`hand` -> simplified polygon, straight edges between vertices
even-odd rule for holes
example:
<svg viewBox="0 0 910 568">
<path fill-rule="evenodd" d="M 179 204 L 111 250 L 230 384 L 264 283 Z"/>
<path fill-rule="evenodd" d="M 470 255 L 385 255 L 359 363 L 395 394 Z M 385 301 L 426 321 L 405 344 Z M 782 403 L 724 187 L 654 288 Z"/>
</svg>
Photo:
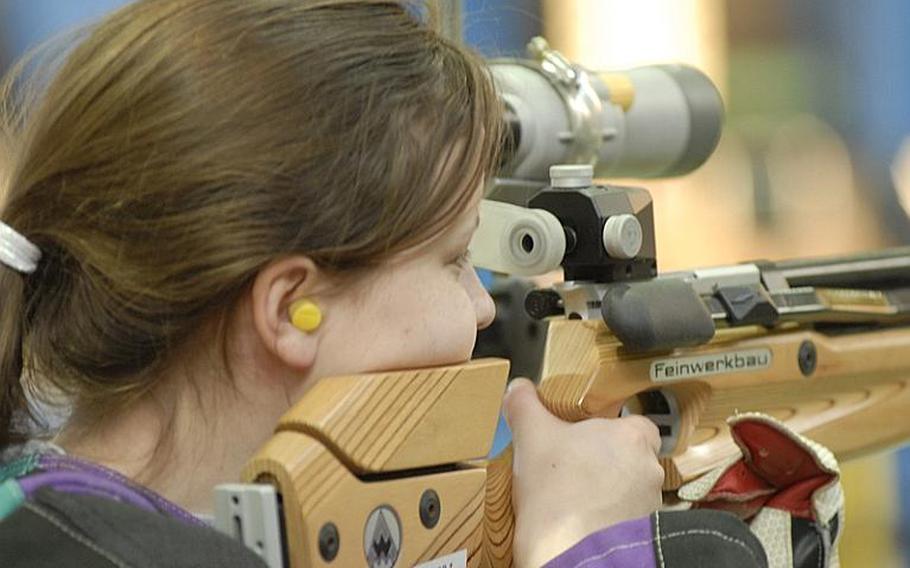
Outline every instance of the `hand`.
<svg viewBox="0 0 910 568">
<path fill-rule="evenodd" d="M 591 419 L 575 423 L 564 422 L 549 412 L 540 401 L 533 383 L 525 379 L 517 379 L 511 384 L 504 401 L 504 411 L 513 435 L 513 504 L 516 524 L 513 546 L 514 563 L 521 568 L 538 567 L 569 548 L 588 535 L 613 524 L 651 514 L 661 505 L 661 489 L 664 473 L 657 460 L 660 443 L 658 431 L 652 422 L 640 416 L 612 419 Z"/>
</svg>

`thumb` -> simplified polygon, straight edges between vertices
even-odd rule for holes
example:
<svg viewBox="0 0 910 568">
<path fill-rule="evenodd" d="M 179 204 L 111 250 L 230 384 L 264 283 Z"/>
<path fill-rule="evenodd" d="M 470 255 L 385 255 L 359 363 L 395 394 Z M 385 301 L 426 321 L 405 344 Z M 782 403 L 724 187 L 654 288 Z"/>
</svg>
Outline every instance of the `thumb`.
<svg viewBox="0 0 910 568">
<path fill-rule="evenodd" d="M 534 383 L 524 378 L 517 378 L 510 382 L 503 401 L 503 413 L 511 431 L 514 444 L 522 444 L 521 440 L 528 438 L 535 438 L 534 433 L 543 429 L 550 429 L 561 421 L 549 412 L 540 400 Z"/>
</svg>

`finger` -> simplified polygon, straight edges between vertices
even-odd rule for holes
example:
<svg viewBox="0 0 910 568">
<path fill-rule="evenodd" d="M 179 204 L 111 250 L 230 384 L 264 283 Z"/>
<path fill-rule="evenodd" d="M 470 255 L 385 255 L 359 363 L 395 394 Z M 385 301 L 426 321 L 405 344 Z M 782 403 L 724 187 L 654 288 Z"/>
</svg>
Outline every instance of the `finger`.
<svg viewBox="0 0 910 568">
<path fill-rule="evenodd" d="M 662 443 L 658 427 L 649 419 L 640 415 L 633 415 L 623 419 L 639 431 L 650 449 L 658 456 Z"/>
<path fill-rule="evenodd" d="M 513 442 L 516 446 L 520 445 L 524 439 L 533 439 L 536 433 L 557 426 L 561 421 L 550 413 L 540 400 L 536 387 L 530 380 L 522 378 L 512 380 L 503 400 L 503 413 L 512 432 Z"/>
</svg>

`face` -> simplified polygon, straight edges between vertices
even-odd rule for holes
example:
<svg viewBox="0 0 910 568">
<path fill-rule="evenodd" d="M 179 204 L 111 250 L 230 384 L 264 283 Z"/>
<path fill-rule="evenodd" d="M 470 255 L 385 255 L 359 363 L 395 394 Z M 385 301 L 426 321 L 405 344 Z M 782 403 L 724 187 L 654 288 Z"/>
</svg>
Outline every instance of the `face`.
<svg viewBox="0 0 910 568">
<path fill-rule="evenodd" d="M 477 225 L 481 194 L 479 190 L 470 207 L 457 218 L 449 228 L 433 240 L 400 254 L 365 278 L 362 283 L 332 300 L 330 313 L 326 314 L 314 370 L 322 376 L 436 366 L 465 362 L 471 357 L 478 330 L 488 326 L 496 314 L 492 299 L 481 284 L 467 256 L 467 249 Z"/>
</svg>

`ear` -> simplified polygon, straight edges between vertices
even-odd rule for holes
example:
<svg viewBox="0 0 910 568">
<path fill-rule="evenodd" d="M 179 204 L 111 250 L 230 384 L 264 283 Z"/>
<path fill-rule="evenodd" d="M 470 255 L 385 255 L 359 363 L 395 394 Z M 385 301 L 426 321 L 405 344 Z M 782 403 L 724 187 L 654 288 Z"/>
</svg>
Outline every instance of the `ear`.
<svg viewBox="0 0 910 568">
<path fill-rule="evenodd" d="M 293 326 L 290 320 L 289 308 L 294 301 L 306 297 L 320 305 L 317 296 L 319 292 L 325 290 L 326 278 L 324 274 L 308 256 L 292 256 L 275 261 L 259 272 L 252 285 L 251 298 L 254 325 L 264 347 L 287 366 L 298 371 L 305 371 L 313 365 L 318 349 L 320 328 L 307 333 Z"/>
</svg>

